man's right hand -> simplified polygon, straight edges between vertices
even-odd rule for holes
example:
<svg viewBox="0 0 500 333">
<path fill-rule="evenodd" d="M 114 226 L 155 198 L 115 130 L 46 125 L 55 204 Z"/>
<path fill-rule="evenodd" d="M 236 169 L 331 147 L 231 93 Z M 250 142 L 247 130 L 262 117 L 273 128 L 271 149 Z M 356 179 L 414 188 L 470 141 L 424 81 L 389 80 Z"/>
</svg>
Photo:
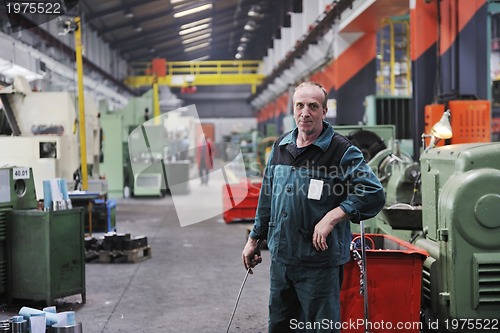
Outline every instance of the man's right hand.
<svg viewBox="0 0 500 333">
<path fill-rule="evenodd" d="M 253 239 L 249 237 L 247 242 L 243 250 L 242 254 L 242 258 L 245 269 L 248 270 L 250 274 L 253 274 L 252 268 L 253 268 L 257 265 L 262 262 L 262 258 L 260 250 L 260 241 Z"/>
</svg>

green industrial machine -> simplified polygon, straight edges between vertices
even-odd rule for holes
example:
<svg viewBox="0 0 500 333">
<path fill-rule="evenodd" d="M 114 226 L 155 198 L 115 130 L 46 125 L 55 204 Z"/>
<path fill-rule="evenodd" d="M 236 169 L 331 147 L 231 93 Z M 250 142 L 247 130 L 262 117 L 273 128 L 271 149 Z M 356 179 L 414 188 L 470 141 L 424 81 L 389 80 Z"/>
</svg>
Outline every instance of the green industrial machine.
<svg viewBox="0 0 500 333">
<path fill-rule="evenodd" d="M 118 114 L 103 114 L 100 119 L 101 126 L 103 130 L 104 139 L 103 144 L 103 160 L 100 166 L 100 174 L 105 177 L 108 184 L 108 197 L 113 198 L 119 198 L 123 196 L 124 182 L 124 172 L 125 168 L 123 167 L 124 153 L 129 151 L 126 145 L 124 145 L 122 137 L 123 119 L 122 115 Z"/>
<path fill-rule="evenodd" d="M 362 151 L 364 157 L 367 162 L 371 160 L 379 153 L 383 150 L 387 149 L 392 152 L 392 148 L 395 143 L 395 127 L 392 125 L 378 125 L 373 126 L 365 125 L 357 125 L 355 126 L 334 126 L 334 130 L 347 138 Z"/>
<path fill-rule="evenodd" d="M 371 232 L 377 233 L 390 234 L 406 241 L 410 241 L 422 227 L 421 193 L 420 192 L 420 168 L 418 163 L 414 162 L 411 156 L 400 149 L 397 141 L 395 147 L 383 150 L 368 162 L 379 178 L 385 189 L 386 195 L 386 204 L 381 213 L 370 220 Z"/>
<path fill-rule="evenodd" d="M 263 139 L 259 137 L 259 132 L 255 130 L 246 132 L 234 132 L 230 135 L 226 135 L 224 139 L 225 143 L 224 149 L 225 151 L 225 160 L 232 161 L 237 158 L 240 153 L 244 163 L 246 175 L 237 175 L 237 177 L 259 177 L 261 173 L 258 157 L 259 142 Z"/>
<path fill-rule="evenodd" d="M 474 143 L 448 146 L 426 150 L 421 157 L 420 164 L 416 164 L 408 157 L 395 151 L 391 153 L 382 151 L 369 162 L 383 181 L 386 192 L 386 207 L 374 219 L 375 233 L 389 234 L 414 243 L 429 253 L 423 268 L 422 310 L 425 320 L 424 326 L 428 327 L 439 323 L 447 327 L 450 332 L 467 332 L 467 325 L 454 325 L 466 320 L 483 321 L 500 319 L 500 205 L 500 143 Z M 447 332 L 445 327 L 440 327 L 441 331 Z M 478 329 L 474 332 L 484 332 Z"/>
<path fill-rule="evenodd" d="M 164 174 L 163 161 L 167 144 L 164 134 L 165 130 L 162 123 L 155 125 L 150 121 L 137 127 L 133 126 L 130 127 L 130 134 L 128 138 L 128 147 L 130 163 L 129 176 L 128 175 L 130 189 L 134 196 L 164 196 L 166 187 Z M 136 170 L 140 170 L 139 174 Z"/>
<path fill-rule="evenodd" d="M 399 139 L 384 147 L 381 142 L 388 143 L 393 137 L 374 126 L 346 127 L 335 127 L 338 132 L 349 137 L 363 152 L 369 164 L 376 173 L 384 186 L 386 194 L 386 205 L 380 214 L 366 222 L 369 232 L 388 234 L 416 244 L 429 253 L 423 268 L 422 310 L 425 320 L 424 327 L 435 327 L 440 322 L 440 332 L 467 332 L 467 325 L 456 324 L 466 320 L 485 323 L 489 320 L 498 331 L 500 324 L 490 320 L 500 320 L 500 153 L 500 143 L 481 143 L 456 145 L 427 149 L 418 164 L 399 144 Z M 376 135 L 365 133 L 352 136 L 356 131 L 369 131 Z M 474 332 L 488 332 L 487 326 L 482 330 L 475 326 Z M 360 229 L 353 225 L 353 233 Z"/>
<path fill-rule="evenodd" d="M 367 162 L 378 177 L 386 190 L 387 203 L 384 211 L 391 215 L 395 213 L 401 208 L 400 203 L 410 202 L 410 198 L 413 192 L 414 180 L 418 173 L 418 168 L 409 154 L 400 149 L 400 141 L 395 139 L 395 125 L 378 125 L 372 126 L 360 125 L 358 126 L 335 126 L 335 131 L 345 136 L 355 145 L 361 150 Z M 394 235 L 406 241 L 410 240 L 412 232 L 407 231 L 405 224 L 407 220 L 398 220 L 399 224 L 393 226 L 387 222 L 386 214 L 379 214 L 373 218 L 365 221 L 366 230 L 371 233 L 381 233 Z M 351 224 L 351 230 L 356 233 L 360 232 L 358 224 Z"/>
<path fill-rule="evenodd" d="M 392 96 L 370 95 L 365 97 L 365 108 L 364 123 L 369 126 L 382 125 L 394 125 L 395 129 L 394 138 L 398 140 L 403 151 L 413 154 L 413 147 L 412 132 L 414 127 L 413 124 L 413 117 L 411 111 L 411 96 Z"/>
<path fill-rule="evenodd" d="M 151 114 L 152 104 L 152 91 L 150 90 L 142 96 L 131 98 L 128 104 L 122 109 L 111 112 L 101 111 L 101 124 L 104 136 L 103 147 L 104 159 L 100 165 L 101 174 L 105 176 L 108 183 L 108 197 L 113 198 L 118 198 L 123 197 L 125 186 L 129 189 L 133 186 L 134 182 L 133 174 L 131 170 L 130 161 L 128 153 L 128 137 L 130 133 L 130 128 L 134 128 L 145 122 L 145 118 L 146 114 Z"/>
<path fill-rule="evenodd" d="M 51 305 L 55 298 L 81 293 L 85 302 L 85 283 L 84 228 L 83 213 L 81 209 L 69 209 L 57 211 L 48 211 L 38 210 L 33 173 L 32 169 L 27 167 L 0 167 L 0 294 L 8 300 L 17 299 L 42 300 Z"/>
<path fill-rule="evenodd" d="M 446 146 L 428 150 L 421 157 L 422 186 L 423 236 L 416 241 L 416 245 L 428 251 L 430 257 L 424 262 L 423 301 L 425 313 L 430 321 L 437 319 L 443 324 L 447 322 L 469 320 L 481 320 L 492 319 L 499 320 L 500 314 L 500 143 L 483 144 L 477 143 Z M 459 326 L 452 331 L 465 331 L 466 326 Z M 476 326 L 474 332 L 484 332 Z"/>
<path fill-rule="evenodd" d="M 30 210 L 14 210 L 9 213 L 8 226 L 8 294 L 9 304 L 14 299 L 24 299 L 45 301 L 47 305 L 53 305 L 55 299 L 81 293 L 82 303 L 86 303 L 85 272 L 84 217 L 82 208 L 54 211 Z"/>
<path fill-rule="evenodd" d="M 37 207 L 37 203 L 32 169 L 23 167 L 4 167 L 0 169 L 0 295 L 6 294 L 7 290 L 7 221 L 9 214 L 13 211 L 20 210 L 33 209 Z"/>
</svg>

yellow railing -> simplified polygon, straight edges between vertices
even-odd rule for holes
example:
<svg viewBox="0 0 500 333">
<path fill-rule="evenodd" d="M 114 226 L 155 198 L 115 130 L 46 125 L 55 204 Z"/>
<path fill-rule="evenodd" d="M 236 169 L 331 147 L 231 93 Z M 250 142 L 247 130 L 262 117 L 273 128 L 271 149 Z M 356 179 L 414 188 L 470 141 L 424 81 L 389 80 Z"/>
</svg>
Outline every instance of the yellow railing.
<svg viewBox="0 0 500 333">
<path fill-rule="evenodd" d="M 252 86 L 252 92 L 254 92 L 256 86 L 262 82 L 264 75 L 258 73 L 261 63 L 260 61 L 230 61 L 185 61 L 167 62 L 164 71 L 166 75 L 160 75 L 153 73 L 153 69 L 150 63 L 139 63 L 133 64 L 131 74 L 124 82 L 131 87 L 136 87 L 152 85 L 156 77 L 158 84 L 174 87 L 185 87 L 201 85 L 231 85 L 248 84 Z"/>
</svg>

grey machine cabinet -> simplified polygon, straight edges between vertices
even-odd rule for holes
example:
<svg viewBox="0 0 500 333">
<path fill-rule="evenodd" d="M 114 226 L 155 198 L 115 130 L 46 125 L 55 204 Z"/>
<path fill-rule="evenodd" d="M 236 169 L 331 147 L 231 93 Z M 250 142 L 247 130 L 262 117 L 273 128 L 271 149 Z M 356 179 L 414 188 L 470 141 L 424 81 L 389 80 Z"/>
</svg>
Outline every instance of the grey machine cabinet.
<svg viewBox="0 0 500 333">
<path fill-rule="evenodd" d="M 7 219 L 8 237 L 7 245 L 8 261 L 8 300 L 11 304 L 13 299 L 24 299 L 46 301 L 47 305 L 53 305 L 55 299 L 77 294 L 81 294 L 82 302 L 86 303 L 85 274 L 85 258 L 83 210 L 79 208 L 56 211 L 26 210 L 12 211 Z"/>
</svg>

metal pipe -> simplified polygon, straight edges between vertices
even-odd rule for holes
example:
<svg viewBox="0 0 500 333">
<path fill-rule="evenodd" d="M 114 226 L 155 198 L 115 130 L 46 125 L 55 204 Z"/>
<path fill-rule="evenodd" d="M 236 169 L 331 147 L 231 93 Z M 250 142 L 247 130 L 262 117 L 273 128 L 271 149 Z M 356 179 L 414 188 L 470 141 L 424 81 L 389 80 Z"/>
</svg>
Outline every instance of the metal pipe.
<svg viewBox="0 0 500 333">
<path fill-rule="evenodd" d="M 363 275 L 362 273 L 363 285 L 364 311 L 364 317 L 365 333 L 369 333 L 368 327 L 369 317 L 369 310 L 368 289 L 367 270 L 366 259 L 367 261 L 366 254 L 366 250 L 365 229 L 364 222 L 362 219 L 360 222 L 361 241 L 362 261 L 362 267 Z"/>
<path fill-rule="evenodd" d="M 251 270 L 250 266 L 247 270 L 243 280 L 242 284 L 238 293 L 235 305 L 226 330 L 226 333 L 228 333 L 233 319 L 239 302 L 240 297 L 244 287 L 250 271 L 252 271 Z"/>
<path fill-rule="evenodd" d="M 438 259 L 439 257 L 439 246 L 437 243 L 427 239 L 418 239 L 415 243 L 415 245 L 427 251 L 432 258 Z"/>
</svg>

